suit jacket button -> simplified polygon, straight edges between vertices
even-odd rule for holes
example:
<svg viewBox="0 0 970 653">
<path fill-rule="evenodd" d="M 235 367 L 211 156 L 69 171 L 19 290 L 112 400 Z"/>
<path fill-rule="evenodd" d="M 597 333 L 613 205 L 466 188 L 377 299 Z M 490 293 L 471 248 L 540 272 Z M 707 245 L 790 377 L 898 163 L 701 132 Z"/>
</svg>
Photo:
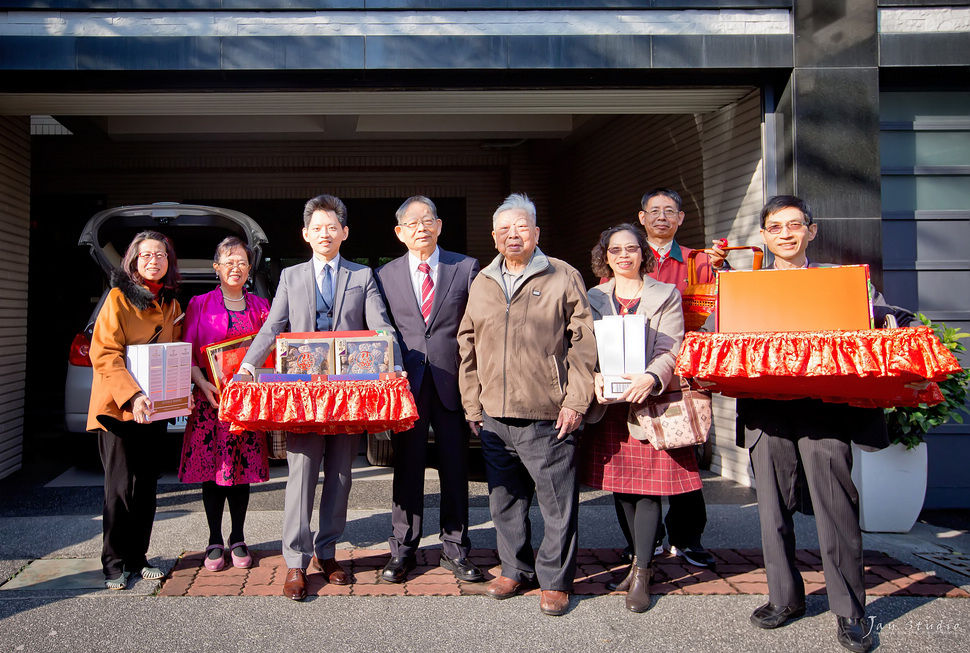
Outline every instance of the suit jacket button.
<svg viewBox="0 0 970 653">
<path fill-rule="evenodd" d="M 426 339 L 430 339 L 431 338 L 431 334 L 430 333 L 426 333 L 425 336 Z"/>
</svg>

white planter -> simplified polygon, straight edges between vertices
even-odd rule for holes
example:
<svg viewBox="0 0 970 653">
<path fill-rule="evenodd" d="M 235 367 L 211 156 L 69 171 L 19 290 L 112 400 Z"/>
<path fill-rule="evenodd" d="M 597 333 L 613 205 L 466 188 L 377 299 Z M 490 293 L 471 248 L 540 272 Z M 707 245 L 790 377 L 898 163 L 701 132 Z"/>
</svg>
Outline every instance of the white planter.
<svg viewBox="0 0 970 653">
<path fill-rule="evenodd" d="M 913 527 L 923 506 L 927 483 L 927 448 L 924 442 L 910 451 L 903 444 L 896 444 L 880 451 L 866 452 L 853 445 L 853 461 L 852 478 L 860 496 L 860 525 L 863 531 L 875 532 L 906 533 Z"/>
</svg>

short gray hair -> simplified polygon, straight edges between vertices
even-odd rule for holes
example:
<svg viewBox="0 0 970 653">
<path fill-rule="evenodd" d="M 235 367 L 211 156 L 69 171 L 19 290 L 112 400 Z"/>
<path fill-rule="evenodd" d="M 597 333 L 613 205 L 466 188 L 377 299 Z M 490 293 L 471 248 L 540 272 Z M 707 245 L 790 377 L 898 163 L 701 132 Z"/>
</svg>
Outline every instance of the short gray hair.
<svg viewBox="0 0 970 653">
<path fill-rule="evenodd" d="M 418 202 L 427 206 L 430 210 L 434 218 L 438 219 L 437 209 L 433 201 L 428 197 L 421 195 L 416 195 L 406 199 L 402 205 L 396 210 L 395 215 L 398 223 L 400 224 L 405 214 L 411 205 Z"/>
<path fill-rule="evenodd" d="M 499 214 L 511 210 L 518 210 L 523 212 L 527 215 L 532 227 L 537 225 L 536 207 L 526 194 L 513 193 L 507 197 L 504 201 L 495 211 L 492 218 L 494 228 Z"/>
</svg>

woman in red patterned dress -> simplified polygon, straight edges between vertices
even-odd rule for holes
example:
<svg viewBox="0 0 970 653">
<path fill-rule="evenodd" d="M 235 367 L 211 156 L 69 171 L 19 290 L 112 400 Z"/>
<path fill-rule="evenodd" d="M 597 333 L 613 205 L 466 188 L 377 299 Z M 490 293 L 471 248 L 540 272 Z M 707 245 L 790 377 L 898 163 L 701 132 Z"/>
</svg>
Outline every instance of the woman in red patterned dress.
<svg viewBox="0 0 970 653">
<path fill-rule="evenodd" d="M 592 253 L 593 274 L 610 279 L 587 293 L 595 321 L 609 315 L 641 314 L 645 317 L 646 367 L 642 373 L 624 375 L 633 381 L 629 389 L 616 400 L 603 399 L 603 375 L 596 373 L 595 390 L 598 403 L 587 414 L 588 426 L 582 438 L 583 481 L 590 487 L 610 491 L 631 526 L 635 557 L 625 578 L 616 588 L 627 591 L 626 608 L 634 612 L 643 612 L 650 608 L 650 565 L 661 512 L 661 497 L 701 489 L 701 481 L 693 448 L 658 451 L 646 440 L 632 409 L 649 396 L 659 394 L 675 380 L 673 370 L 684 332 L 681 297 L 675 286 L 655 281 L 646 275 L 655 265 L 645 234 L 632 224 L 622 224 L 604 231 Z"/>
<path fill-rule="evenodd" d="M 195 385 L 195 409 L 188 420 L 184 436 L 179 478 L 183 482 L 202 483 L 202 498 L 210 533 L 203 566 L 210 571 L 218 571 L 226 567 L 225 548 L 221 530 L 224 507 L 228 503 L 231 525 L 229 540 L 230 557 L 235 568 L 248 568 L 253 562 L 244 538 L 244 524 L 248 506 L 251 483 L 268 481 L 269 473 L 266 441 L 264 432 L 230 433 L 228 424 L 218 420 L 219 395 L 212 379 L 206 378 L 207 367 L 203 347 L 232 338 L 257 333 L 269 312 L 269 301 L 245 291 L 253 252 L 238 238 L 229 236 L 218 245 L 213 266 L 221 284 L 213 291 L 192 298 L 186 310 L 184 340 L 193 344 L 192 378 Z"/>
</svg>

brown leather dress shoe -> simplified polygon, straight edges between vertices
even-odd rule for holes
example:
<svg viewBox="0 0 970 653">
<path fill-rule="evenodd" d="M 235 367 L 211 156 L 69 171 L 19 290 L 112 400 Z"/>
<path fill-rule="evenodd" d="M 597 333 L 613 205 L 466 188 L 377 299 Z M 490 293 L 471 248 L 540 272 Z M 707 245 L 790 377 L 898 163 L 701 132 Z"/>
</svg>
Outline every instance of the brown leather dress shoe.
<svg viewBox="0 0 970 653">
<path fill-rule="evenodd" d="M 516 595 L 519 591 L 532 585 L 527 583 L 514 580 L 504 576 L 500 576 L 492 581 L 486 590 L 486 594 L 492 598 L 502 600 L 510 598 Z"/>
<path fill-rule="evenodd" d="M 329 583 L 336 585 L 349 585 L 350 581 L 348 575 L 334 558 L 326 559 L 322 561 L 315 556 L 311 560 L 312 566 L 323 573 Z"/>
<path fill-rule="evenodd" d="M 540 611 L 544 614 L 552 616 L 561 616 L 567 612 L 569 605 L 569 592 L 553 590 L 541 590 Z"/>
<path fill-rule="evenodd" d="M 306 588 L 306 580 L 305 571 L 301 568 L 289 568 L 286 574 L 283 586 L 283 595 L 288 598 L 295 601 L 301 601 L 305 599 L 307 595 Z"/>
</svg>

